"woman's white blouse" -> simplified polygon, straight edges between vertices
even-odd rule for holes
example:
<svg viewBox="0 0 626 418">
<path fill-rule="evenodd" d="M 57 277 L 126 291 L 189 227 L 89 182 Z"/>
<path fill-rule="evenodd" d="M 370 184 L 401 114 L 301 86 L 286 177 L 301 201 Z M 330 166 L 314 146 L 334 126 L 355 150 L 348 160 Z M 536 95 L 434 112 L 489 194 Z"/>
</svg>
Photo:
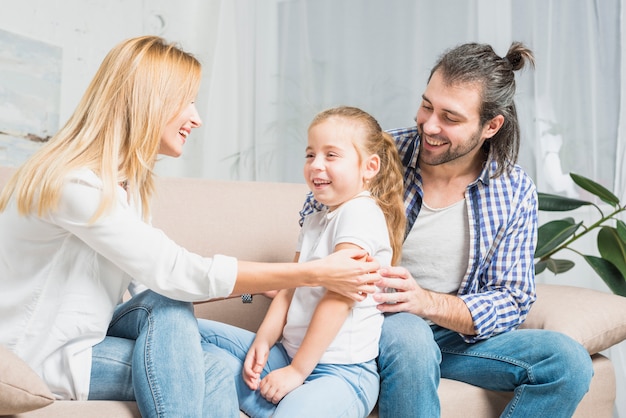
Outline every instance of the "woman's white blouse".
<svg viewBox="0 0 626 418">
<path fill-rule="evenodd" d="M 40 375 L 59 399 L 88 399 L 91 364 L 91 347 L 103 340 L 114 310 L 132 280 L 171 298 L 187 301 L 196 301 L 230 295 L 237 277 L 237 259 L 221 255 L 207 258 L 189 252 L 172 241 L 161 231 L 142 221 L 140 208 L 128 202 L 126 191 L 119 186 L 117 202 L 113 210 L 93 223 L 89 222 L 100 202 L 102 181 L 90 170 L 78 170 L 66 178 L 57 210 L 42 217 L 18 215 L 13 201 L 0 216 L 0 342 L 24 360 Z"/>
</svg>

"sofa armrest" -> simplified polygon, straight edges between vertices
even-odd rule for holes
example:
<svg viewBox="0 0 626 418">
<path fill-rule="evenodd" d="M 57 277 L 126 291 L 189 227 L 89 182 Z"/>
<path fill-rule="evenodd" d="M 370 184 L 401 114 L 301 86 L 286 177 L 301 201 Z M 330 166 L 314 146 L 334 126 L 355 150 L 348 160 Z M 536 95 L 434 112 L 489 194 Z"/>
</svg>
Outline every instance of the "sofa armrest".
<svg viewBox="0 0 626 418">
<path fill-rule="evenodd" d="M 571 286 L 544 284 L 537 284 L 537 298 L 530 311 L 526 320 L 520 328 L 526 328 L 545 329 L 562 332 L 582 344 L 588 351 L 592 355 L 604 350 L 626 339 L 626 298 L 621 296 L 589 289 Z"/>
</svg>

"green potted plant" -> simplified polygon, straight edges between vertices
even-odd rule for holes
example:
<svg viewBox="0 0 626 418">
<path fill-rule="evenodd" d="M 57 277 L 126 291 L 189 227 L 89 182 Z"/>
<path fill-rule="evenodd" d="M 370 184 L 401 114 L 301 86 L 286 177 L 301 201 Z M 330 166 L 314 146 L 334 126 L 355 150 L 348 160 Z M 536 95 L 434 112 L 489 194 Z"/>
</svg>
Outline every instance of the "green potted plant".
<svg viewBox="0 0 626 418">
<path fill-rule="evenodd" d="M 535 273 L 539 274 L 547 270 L 557 274 L 565 272 L 574 267 L 575 263 L 570 260 L 553 258 L 556 254 L 565 249 L 572 251 L 582 257 L 600 277 L 614 294 L 626 296 L 626 224 L 616 217 L 626 209 L 615 195 L 604 187 L 593 181 L 577 174 L 570 173 L 570 177 L 579 187 L 596 196 L 610 206 L 610 213 L 605 214 L 599 206 L 589 201 L 574 199 L 547 193 L 538 193 L 538 204 L 539 210 L 548 211 L 571 211 L 584 206 L 594 206 L 599 213 L 599 220 L 589 225 L 570 217 L 548 222 L 539 227 L 537 245 L 535 253 Z M 573 243 L 593 230 L 597 230 L 597 246 L 600 257 L 584 254 L 572 247 Z"/>
</svg>

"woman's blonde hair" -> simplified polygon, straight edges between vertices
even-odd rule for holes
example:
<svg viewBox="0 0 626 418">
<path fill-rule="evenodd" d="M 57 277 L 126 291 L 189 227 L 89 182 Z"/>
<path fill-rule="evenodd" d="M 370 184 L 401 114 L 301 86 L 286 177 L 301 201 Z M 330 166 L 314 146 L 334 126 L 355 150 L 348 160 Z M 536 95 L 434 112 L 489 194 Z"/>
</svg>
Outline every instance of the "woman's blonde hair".
<svg viewBox="0 0 626 418">
<path fill-rule="evenodd" d="M 378 155 L 380 159 L 380 170 L 369 182 L 368 190 L 384 213 L 393 252 L 392 263 L 394 266 L 400 261 L 402 244 L 404 240 L 406 219 L 403 196 L 404 192 L 402 164 L 393 139 L 390 135 L 382 130 L 376 119 L 366 112 L 358 108 L 346 106 L 340 106 L 323 111 L 316 116 L 311 123 L 309 129 L 314 126 L 330 118 L 336 117 L 355 122 L 361 127 L 364 134 L 354 145 L 361 159 L 374 154 Z"/>
<path fill-rule="evenodd" d="M 195 99 L 201 79 L 201 65 L 192 55 L 156 36 L 143 36 L 124 41 L 112 49 L 105 58 L 71 117 L 52 139 L 17 170 L 0 195 L 0 211 L 5 209 L 10 199 L 14 194 L 19 213 L 24 215 L 36 212 L 40 216 L 57 208 L 61 188 L 68 173 L 84 167 L 93 170 L 103 182 L 102 199 L 92 221 L 108 211 L 114 205 L 116 185 L 125 181 L 134 198 L 141 200 L 144 220 L 149 217 L 149 201 L 154 190 L 153 171 L 165 125 Z"/>
</svg>

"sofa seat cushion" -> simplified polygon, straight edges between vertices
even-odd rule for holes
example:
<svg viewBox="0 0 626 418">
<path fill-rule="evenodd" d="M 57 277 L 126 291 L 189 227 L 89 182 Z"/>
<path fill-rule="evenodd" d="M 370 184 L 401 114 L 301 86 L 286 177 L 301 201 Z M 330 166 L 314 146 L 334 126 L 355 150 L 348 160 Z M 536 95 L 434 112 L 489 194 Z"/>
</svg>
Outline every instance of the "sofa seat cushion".
<svg viewBox="0 0 626 418">
<path fill-rule="evenodd" d="M 142 418 L 135 402 L 129 401 L 111 401 L 89 400 L 87 401 L 57 401 L 50 405 L 44 408 L 29 412 L 17 414 L 10 417 L 2 417 L 5 418 Z"/>
<path fill-rule="evenodd" d="M 626 297 L 589 289 L 565 285 L 537 284 L 537 300 L 533 305 L 525 322 L 520 328 L 545 329 L 562 332 L 582 344 L 588 351 L 592 355 L 602 351 L 626 339 Z"/>
<path fill-rule="evenodd" d="M 47 386 L 42 380 L 29 366 L 6 347 L 0 345 L 0 415 L 9 415 L 34 410 L 48 405 L 54 401 L 54 397 Z"/>
</svg>

